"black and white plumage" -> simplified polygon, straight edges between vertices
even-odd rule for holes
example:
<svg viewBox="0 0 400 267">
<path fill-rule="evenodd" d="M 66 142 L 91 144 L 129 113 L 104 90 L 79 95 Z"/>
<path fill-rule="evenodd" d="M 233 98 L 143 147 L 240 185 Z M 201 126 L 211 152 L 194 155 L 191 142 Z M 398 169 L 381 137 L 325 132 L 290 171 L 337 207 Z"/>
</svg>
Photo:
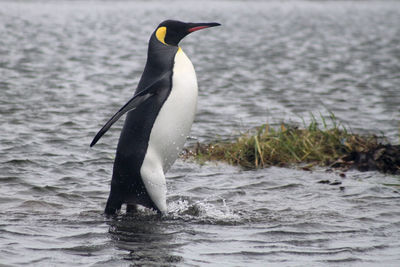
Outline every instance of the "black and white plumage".
<svg viewBox="0 0 400 267">
<path fill-rule="evenodd" d="M 120 209 L 122 204 L 126 203 L 129 211 L 139 205 L 154 209 L 162 213 L 167 212 L 165 174 L 177 158 L 183 146 L 190 131 L 196 111 L 198 90 L 196 75 L 192 63 L 178 45 L 180 40 L 190 33 L 202 29 L 221 25 L 217 23 L 186 23 L 172 20 L 168 20 L 161 23 L 152 34 L 149 42 L 147 63 L 133 98 L 118 111 L 104 126 L 96 135 L 90 146 L 94 145 L 109 128 L 124 114 L 128 112 L 120 137 L 115 158 L 110 193 L 105 210 L 106 215 L 114 214 Z"/>
</svg>

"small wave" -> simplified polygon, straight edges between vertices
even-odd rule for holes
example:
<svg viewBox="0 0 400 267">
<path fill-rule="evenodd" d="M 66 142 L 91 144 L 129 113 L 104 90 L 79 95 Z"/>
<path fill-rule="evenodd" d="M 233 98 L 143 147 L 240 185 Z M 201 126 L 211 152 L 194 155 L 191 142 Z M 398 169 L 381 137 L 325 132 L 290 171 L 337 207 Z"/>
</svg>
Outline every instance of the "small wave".
<svg viewBox="0 0 400 267">
<path fill-rule="evenodd" d="M 323 262 L 327 263 L 336 264 L 350 262 L 362 261 L 362 259 L 355 257 L 347 257 L 345 258 L 335 259 L 331 259 L 320 261 Z"/>
<path fill-rule="evenodd" d="M 275 190 L 290 189 L 301 187 L 305 187 L 301 184 L 295 183 L 292 183 L 288 184 L 282 185 L 270 187 L 269 188 L 265 188 L 264 190 L 269 191 Z"/>
<path fill-rule="evenodd" d="M 43 201 L 31 200 L 27 200 L 29 201 L 25 201 L 16 208 L 23 209 L 28 209 L 32 211 L 36 210 L 40 211 L 45 210 L 60 210 L 64 209 L 64 206 L 60 204 Z"/>
<path fill-rule="evenodd" d="M 54 186 L 44 185 L 46 186 L 32 186 L 29 191 L 31 192 L 29 193 L 50 193 L 57 192 L 61 190 L 62 190 L 62 188 Z"/>
<path fill-rule="evenodd" d="M 29 159 L 14 159 L 4 162 L 5 165 L 22 166 L 27 166 L 32 167 L 30 166 L 34 165 L 38 166 L 39 164 L 36 162 Z"/>
<path fill-rule="evenodd" d="M 92 253 L 104 250 L 106 248 L 110 245 L 107 244 L 101 244 L 97 245 L 82 245 L 65 248 L 60 249 L 66 251 L 76 254 L 74 253 L 81 255 L 89 255 Z"/>
<path fill-rule="evenodd" d="M 85 232 L 85 233 L 81 233 L 77 234 L 63 236 L 56 238 L 59 240 L 65 241 L 69 241 L 73 242 L 77 240 L 97 239 L 105 238 L 104 237 L 104 233 L 100 232 L 101 233 Z M 70 247 L 69 249 L 71 249 Z"/>
</svg>

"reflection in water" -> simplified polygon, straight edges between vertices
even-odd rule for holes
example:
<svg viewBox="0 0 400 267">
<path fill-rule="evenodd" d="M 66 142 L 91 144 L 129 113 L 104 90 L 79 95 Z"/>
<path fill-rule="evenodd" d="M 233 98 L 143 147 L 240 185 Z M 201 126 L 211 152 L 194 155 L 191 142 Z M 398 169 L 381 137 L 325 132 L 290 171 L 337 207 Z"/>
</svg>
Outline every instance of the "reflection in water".
<svg viewBox="0 0 400 267">
<path fill-rule="evenodd" d="M 175 241 L 177 232 L 180 232 L 180 227 L 175 224 L 172 225 L 167 222 L 159 215 L 146 215 L 139 211 L 137 214 L 126 214 L 116 217 L 108 223 L 110 225 L 109 232 L 117 248 L 128 251 L 129 255 L 125 256 L 124 259 L 136 263 L 144 264 L 148 263 L 157 264 L 176 263 L 182 260 L 182 257 L 174 255 L 174 250 L 180 246 Z"/>
</svg>

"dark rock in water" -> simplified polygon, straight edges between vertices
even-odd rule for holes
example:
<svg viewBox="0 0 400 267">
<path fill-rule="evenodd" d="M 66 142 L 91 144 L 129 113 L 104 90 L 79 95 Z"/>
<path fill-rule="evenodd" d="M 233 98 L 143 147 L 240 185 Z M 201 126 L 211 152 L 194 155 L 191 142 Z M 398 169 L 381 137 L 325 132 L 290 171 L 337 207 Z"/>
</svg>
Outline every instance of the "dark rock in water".
<svg viewBox="0 0 400 267">
<path fill-rule="evenodd" d="M 400 145 L 382 144 L 378 144 L 372 148 L 367 151 L 360 152 L 354 151 L 334 162 L 330 167 L 335 168 L 339 168 L 345 170 L 347 170 L 351 168 L 355 168 L 360 171 L 369 171 L 376 170 L 385 173 L 396 174 L 400 174 Z"/>
<path fill-rule="evenodd" d="M 376 148 L 372 150 L 365 153 L 358 153 L 355 158 L 355 164 L 357 168 L 361 171 L 376 170 L 386 173 L 396 174 L 400 174 L 400 145 L 394 145 L 386 144 L 388 145 L 379 144 Z"/>
</svg>

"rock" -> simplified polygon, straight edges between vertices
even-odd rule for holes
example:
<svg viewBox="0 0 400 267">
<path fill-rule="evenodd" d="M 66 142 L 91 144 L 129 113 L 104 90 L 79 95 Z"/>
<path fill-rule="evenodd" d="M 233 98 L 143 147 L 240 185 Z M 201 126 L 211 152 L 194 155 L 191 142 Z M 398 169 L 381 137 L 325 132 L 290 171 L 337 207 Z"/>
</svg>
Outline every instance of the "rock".
<svg viewBox="0 0 400 267">
<path fill-rule="evenodd" d="M 342 182 L 337 180 L 334 181 L 328 184 L 331 185 L 338 185 L 342 184 Z"/>
</svg>

